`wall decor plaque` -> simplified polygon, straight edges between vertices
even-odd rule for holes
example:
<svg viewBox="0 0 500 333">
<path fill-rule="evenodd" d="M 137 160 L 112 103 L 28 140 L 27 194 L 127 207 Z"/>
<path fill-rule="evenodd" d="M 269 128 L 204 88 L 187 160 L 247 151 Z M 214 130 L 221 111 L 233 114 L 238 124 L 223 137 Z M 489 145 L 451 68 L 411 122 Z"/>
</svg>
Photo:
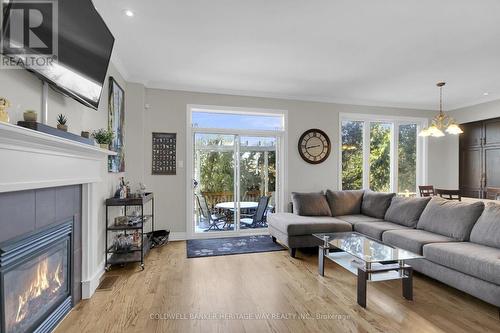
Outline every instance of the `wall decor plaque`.
<svg viewBox="0 0 500 333">
<path fill-rule="evenodd" d="M 176 133 L 164 133 L 152 132 L 152 175 L 176 175 Z"/>
</svg>

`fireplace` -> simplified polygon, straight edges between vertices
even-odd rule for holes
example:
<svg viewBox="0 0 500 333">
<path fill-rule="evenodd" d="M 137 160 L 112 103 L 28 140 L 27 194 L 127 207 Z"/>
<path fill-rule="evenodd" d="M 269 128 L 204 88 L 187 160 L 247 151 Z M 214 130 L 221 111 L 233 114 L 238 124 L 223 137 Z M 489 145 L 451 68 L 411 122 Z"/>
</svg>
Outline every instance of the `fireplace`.
<svg viewBox="0 0 500 333">
<path fill-rule="evenodd" d="M 0 244 L 0 261 L 1 333 L 40 332 L 50 332 L 72 307 L 72 265 L 73 219 L 58 225 L 23 237 L 11 240 Z"/>
</svg>

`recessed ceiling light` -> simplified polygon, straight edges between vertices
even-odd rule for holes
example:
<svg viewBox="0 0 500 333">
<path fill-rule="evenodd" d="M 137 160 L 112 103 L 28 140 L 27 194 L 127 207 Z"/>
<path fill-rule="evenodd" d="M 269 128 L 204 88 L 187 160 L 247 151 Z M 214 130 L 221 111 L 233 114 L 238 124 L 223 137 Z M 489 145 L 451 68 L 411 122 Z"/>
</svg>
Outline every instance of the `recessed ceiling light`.
<svg viewBox="0 0 500 333">
<path fill-rule="evenodd" d="M 484 92 L 483 94 L 484 96 L 488 96 L 490 94 L 488 92 Z"/>
<path fill-rule="evenodd" d="M 124 14 L 129 17 L 133 17 L 134 16 L 134 12 L 132 10 L 126 9 L 128 10 L 124 10 Z"/>
</svg>

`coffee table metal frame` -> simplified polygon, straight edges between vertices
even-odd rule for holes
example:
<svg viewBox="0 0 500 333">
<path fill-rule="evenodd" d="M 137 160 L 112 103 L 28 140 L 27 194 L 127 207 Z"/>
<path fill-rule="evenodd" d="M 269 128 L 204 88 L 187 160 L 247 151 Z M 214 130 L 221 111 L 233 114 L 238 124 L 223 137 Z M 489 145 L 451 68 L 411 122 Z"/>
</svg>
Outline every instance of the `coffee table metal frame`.
<svg viewBox="0 0 500 333">
<path fill-rule="evenodd" d="M 384 281 L 398 279 L 402 279 L 402 294 L 405 299 L 409 300 L 413 300 L 413 268 L 409 265 L 405 263 L 405 260 L 393 260 L 374 262 L 368 262 L 352 255 L 330 244 L 330 240 L 328 236 L 322 238 L 320 233 L 313 236 L 323 239 L 324 243 L 319 246 L 318 267 L 318 271 L 321 276 L 324 276 L 325 259 L 327 258 L 341 266 L 357 276 L 357 303 L 365 309 L 367 305 L 366 299 L 367 291 L 367 282 Z M 359 234 L 362 237 L 382 244 L 381 242 L 366 236 Z M 415 255 L 415 258 L 422 258 L 418 255 Z"/>
</svg>

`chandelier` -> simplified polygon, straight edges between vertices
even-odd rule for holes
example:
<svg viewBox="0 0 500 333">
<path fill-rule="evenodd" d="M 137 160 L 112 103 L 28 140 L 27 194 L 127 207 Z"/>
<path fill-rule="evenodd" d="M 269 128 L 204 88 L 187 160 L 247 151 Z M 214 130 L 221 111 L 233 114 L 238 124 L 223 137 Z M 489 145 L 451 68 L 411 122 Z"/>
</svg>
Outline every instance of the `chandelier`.
<svg viewBox="0 0 500 333">
<path fill-rule="evenodd" d="M 449 134 L 457 135 L 463 133 L 463 131 L 453 118 L 447 115 L 443 112 L 442 103 L 442 92 L 443 86 L 447 83 L 443 82 L 438 82 L 437 85 L 440 90 L 440 95 L 439 114 L 434 117 L 430 126 L 421 130 L 418 136 L 425 137 L 431 136 L 434 137 L 441 137 L 445 136 L 445 132 Z"/>
</svg>

